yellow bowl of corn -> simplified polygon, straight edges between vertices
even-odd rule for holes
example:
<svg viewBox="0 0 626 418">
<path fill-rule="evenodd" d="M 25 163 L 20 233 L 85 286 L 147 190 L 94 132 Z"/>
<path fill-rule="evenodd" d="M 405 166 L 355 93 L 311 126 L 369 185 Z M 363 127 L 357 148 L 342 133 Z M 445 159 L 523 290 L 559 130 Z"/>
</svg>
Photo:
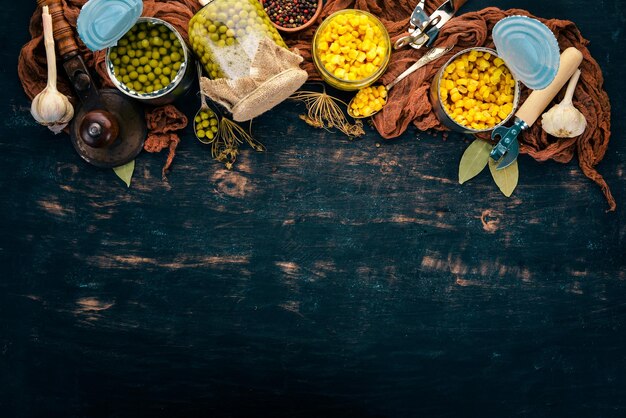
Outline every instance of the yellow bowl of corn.
<svg viewBox="0 0 626 418">
<path fill-rule="evenodd" d="M 430 93 L 431 101 L 438 117 L 445 125 L 456 131 L 470 133 L 487 132 L 507 122 L 514 113 L 519 101 L 519 83 L 495 50 L 488 48 L 477 47 L 464 50 L 456 54 L 439 70 L 432 83 Z"/>
<path fill-rule="evenodd" d="M 391 54 L 391 42 L 387 31 L 382 23 L 373 15 L 364 11 L 353 9 L 347 9 L 333 13 L 325 19 L 315 32 L 312 47 L 313 60 L 323 80 L 333 87 L 347 91 L 357 90 L 372 84 L 380 78 L 388 66 Z"/>
</svg>

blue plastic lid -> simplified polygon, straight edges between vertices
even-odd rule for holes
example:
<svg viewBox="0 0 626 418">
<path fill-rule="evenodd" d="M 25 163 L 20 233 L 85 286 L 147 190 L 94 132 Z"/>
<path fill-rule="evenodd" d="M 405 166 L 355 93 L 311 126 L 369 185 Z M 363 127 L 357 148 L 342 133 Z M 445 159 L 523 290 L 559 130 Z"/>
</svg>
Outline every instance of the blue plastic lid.
<svg viewBox="0 0 626 418">
<path fill-rule="evenodd" d="M 77 21 L 77 30 L 80 38 L 89 49 L 93 51 L 101 50 L 110 47 L 115 46 L 120 39 L 133 27 L 137 20 L 141 15 L 143 8 L 143 0 L 89 0 L 82 8 Z"/>
<path fill-rule="evenodd" d="M 560 53 L 558 43 L 554 35 L 549 28 L 538 20 L 524 16 L 512 16 L 501 20 L 494 26 L 492 33 L 498 55 L 504 60 L 507 66 L 516 77 L 530 89 L 537 90 L 546 88 L 554 79 L 558 71 L 560 60 Z"/>
</svg>

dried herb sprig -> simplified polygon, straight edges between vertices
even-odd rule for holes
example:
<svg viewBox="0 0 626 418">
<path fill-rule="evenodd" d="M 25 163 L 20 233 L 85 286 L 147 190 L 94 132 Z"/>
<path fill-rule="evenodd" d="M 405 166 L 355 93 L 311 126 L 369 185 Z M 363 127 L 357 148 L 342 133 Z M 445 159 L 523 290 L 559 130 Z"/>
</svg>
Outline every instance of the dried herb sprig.
<svg viewBox="0 0 626 418">
<path fill-rule="evenodd" d="M 213 158 L 218 161 L 224 163 L 227 169 L 232 169 L 239 153 L 239 149 L 240 145 L 246 142 L 257 152 L 262 152 L 266 150 L 265 146 L 252 137 L 249 133 L 238 124 L 226 117 L 222 116 L 219 123 L 219 134 L 212 140 L 205 142 L 212 145 L 211 150 Z"/>
<path fill-rule="evenodd" d="M 330 129 L 337 128 L 351 139 L 364 135 L 363 124 L 361 120 L 355 120 L 355 124 L 351 124 L 348 120 L 340 105 L 343 104 L 343 108 L 347 108 L 347 104 L 341 100 L 327 94 L 324 87 L 323 92 L 307 91 L 299 91 L 293 94 L 289 99 L 301 101 L 305 104 L 308 112 L 306 115 L 300 115 L 301 119 L 311 126 L 318 128 Z"/>
</svg>

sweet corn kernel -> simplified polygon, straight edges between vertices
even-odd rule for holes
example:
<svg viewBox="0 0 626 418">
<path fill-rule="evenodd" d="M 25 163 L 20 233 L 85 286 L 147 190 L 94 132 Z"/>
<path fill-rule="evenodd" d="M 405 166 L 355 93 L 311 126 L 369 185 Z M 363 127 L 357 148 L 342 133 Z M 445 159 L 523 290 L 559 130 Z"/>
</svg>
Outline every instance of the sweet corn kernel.
<svg viewBox="0 0 626 418">
<path fill-rule="evenodd" d="M 320 61 L 323 67 L 336 77 L 343 80 L 360 80 L 370 77 L 380 69 L 386 60 L 389 49 L 389 42 L 383 31 L 377 26 L 377 22 L 369 16 L 356 12 L 346 12 L 333 17 L 317 36 L 318 40 L 315 46 Z"/>
<path fill-rule="evenodd" d="M 502 59 L 495 57 L 490 53 L 473 50 L 460 56 L 443 69 L 440 84 L 440 96 L 444 109 L 456 122 L 464 126 L 479 130 L 491 128 L 505 120 L 513 111 L 513 93 L 515 82 L 510 72 Z"/>
<path fill-rule="evenodd" d="M 352 102 L 351 108 L 354 116 L 365 117 L 369 116 L 378 111 L 386 104 L 387 91 L 385 86 L 372 86 L 364 88 L 358 91 Z"/>
</svg>

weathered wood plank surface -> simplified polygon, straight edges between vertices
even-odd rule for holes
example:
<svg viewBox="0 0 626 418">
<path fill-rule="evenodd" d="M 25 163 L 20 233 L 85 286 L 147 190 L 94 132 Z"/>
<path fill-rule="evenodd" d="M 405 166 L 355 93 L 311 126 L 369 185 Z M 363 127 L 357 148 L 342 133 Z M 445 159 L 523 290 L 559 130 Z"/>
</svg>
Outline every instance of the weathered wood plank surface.
<svg viewBox="0 0 626 418">
<path fill-rule="evenodd" d="M 19 48 L 26 40 L 31 4 L 16 2 L 3 4 L 0 59 L 1 67 L 0 188 L 0 415 L 10 417 L 51 416 L 254 416 L 552 416 L 623 417 L 626 413 L 625 121 L 621 114 L 626 104 L 623 86 L 626 13 L 620 0 L 591 3 L 580 1 L 527 2 L 475 0 L 466 9 L 523 7 L 540 16 L 568 18 L 577 22 L 603 69 L 613 108 L 613 143 L 600 167 L 618 200 L 618 212 L 605 214 L 606 204 L 598 188 L 584 177 L 574 162 L 566 166 L 520 158 L 521 182 L 512 199 L 503 198 L 486 173 L 462 187 L 457 184 L 457 163 L 468 139 L 452 134 L 446 142 L 412 130 L 398 140 L 384 142 L 371 131 L 362 141 L 348 142 L 336 134 L 310 129 L 296 118 L 301 109 L 287 103 L 254 123 L 255 136 L 269 147 L 265 155 L 244 150 L 235 172 L 222 169 L 187 129 L 167 183 L 159 178 L 164 155 L 141 155 L 130 190 L 111 173 L 87 166 L 76 155 L 66 137 L 53 137 L 32 122 L 14 69 Z M 190 101 L 185 108 L 191 115 L 196 105 Z"/>
</svg>

